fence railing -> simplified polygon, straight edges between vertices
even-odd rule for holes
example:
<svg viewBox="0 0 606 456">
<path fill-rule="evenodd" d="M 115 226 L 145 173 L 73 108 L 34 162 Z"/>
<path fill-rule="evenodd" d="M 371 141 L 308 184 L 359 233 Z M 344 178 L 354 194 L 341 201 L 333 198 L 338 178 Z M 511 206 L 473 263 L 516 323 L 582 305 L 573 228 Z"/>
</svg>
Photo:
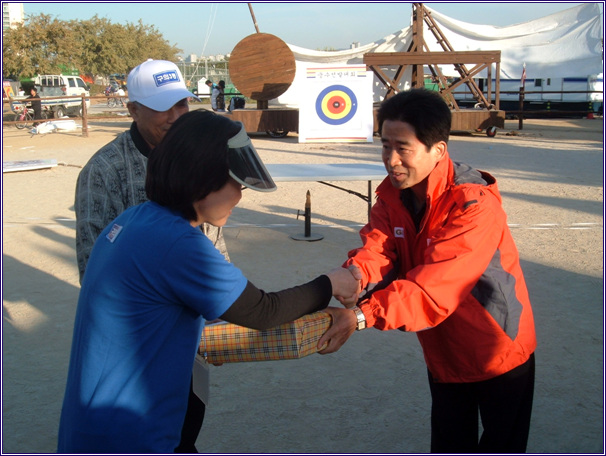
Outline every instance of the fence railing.
<svg viewBox="0 0 606 456">
<path fill-rule="evenodd" d="M 594 103 L 604 103 L 596 100 L 564 100 L 564 95 L 575 94 L 599 94 L 604 92 L 596 91 L 526 91 L 522 86 L 518 92 L 502 92 L 500 93 L 518 94 L 519 109 L 515 111 L 508 111 L 512 114 L 518 116 L 518 128 L 523 130 L 523 122 L 525 114 L 528 115 L 538 115 L 542 114 L 546 116 L 546 113 L 556 113 L 559 115 L 576 115 L 580 114 L 584 116 L 588 116 L 596 112 L 593 108 L 590 111 L 589 105 Z M 585 110 L 564 110 L 560 109 L 556 110 L 547 109 L 538 111 L 525 109 L 524 102 L 527 94 L 528 95 L 538 94 L 561 94 L 561 100 L 544 99 L 538 100 L 528 100 L 533 102 L 538 101 L 549 103 L 553 102 L 564 103 L 586 103 L 587 109 Z"/>
<path fill-rule="evenodd" d="M 100 96 L 90 96 L 83 95 L 79 96 L 68 96 L 42 97 L 41 99 L 43 103 L 45 102 L 59 100 L 67 100 L 67 103 L 72 103 L 76 100 L 79 100 L 79 105 L 81 109 L 82 115 L 74 117 L 82 119 L 82 135 L 88 138 L 88 120 L 89 116 L 86 101 L 93 99 L 107 99 L 108 97 L 104 95 Z M 15 103 L 29 105 L 31 101 L 26 98 L 7 98 L 3 100 L 3 105 L 8 103 L 11 113 L 18 114 L 12 110 L 12 104 Z M 15 125 L 23 121 L 8 121 L 4 120 L 4 105 L 3 107 L 3 125 Z M 33 122 L 42 123 L 49 120 L 49 117 L 35 120 Z M 47 106 L 42 105 L 47 114 L 54 111 Z M 59 102 L 57 106 L 61 105 Z"/>
<path fill-rule="evenodd" d="M 583 94 L 604 93 L 599 91 L 526 91 L 522 88 L 518 91 L 501 91 L 500 94 L 518 94 L 519 109 L 506 111 L 509 113 L 518 117 L 519 125 L 519 129 L 523 129 L 523 122 L 525 115 L 536 115 L 548 113 L 557 113 L 561 115 L 576 115 L 574 114 L 588 115 L 597 111 L 585 110 L 576 110 L 572 111 L 556 110 L 549 111 L 543 110 L 538 111 L 525 109 L 524 104 L 527 95 L 536 93 L 545 94 Z M 74 117 L 82 119 L 82 136 L 88 137 L 88 122 L 91 117 L 88 112 L 86 100 L 104 100 L 106 103 L 109 98 L 118 98 L 127 99 L 127 97 L 121 97 L 117 95 L 102 95 L 90 96 L 83 95 L 79 96 L 69 96 L 43 97 L 42 101 L 65 100 L 76 99 L 80 101 L 82 115 Z M 113 114 L 102 115 L 95 114 L 93 119 L 123 119 L 124 115 L 119 117 Z M 23 98 L 5 98 L 2 103 L 29 103 L 27 99 Z M 21 122 L 17 121 L 5 121 L 3 118 L 3 124 L 10 125 L 14 125 Z M 552 101 L 563 102 L 559 100 L 539 100 L 547 102 Z M 471 94 L 466 92 L 457 92 L 460 94 Z M 41 119 L 41 123 L 49 119 Z M 239 94 L 225 94 L 228 95 L 241 95 Z M 596 103 L 603 103 L 598 101 L 593 101 Z M 51 110 L 47 106 L 47 111 Z M 456 100 L 458 102 L 463 100 Z"/>
<path fill-rule="evenodd" d="M 518 91 L 499 91 L 498 99 L 493 92 L 492 97 L 499 100 L 499 108 L 505 102 L 518 102 L 518 109 L 514 110 L 510 109 L 506 110 L 507 114 L 512 115 L 517 117 L 519 121 L 519 129 L 523 129 L 523 121 L 525 117 L 530 115 L 537 116 L 551 117 L 569 115 L 569 116 L 578 115 L 586 116 L 597 113 L 595 106 L 603 105 L 603 101 L 597 100 L 577 100 L 565 99 L 565 95 L 584 94 L 603 94 L 603 91 L 589 90 L 549 91 L 538 90 L 526 90 L 522 86 Z M 558 104 L 581 103 L 585 103 L 586 109 L 550 109 L 550 103 Z M 453 93 L 458 104 L 465 101 L 471 102 L 473 94 L 467 91 L 461 91 Z M 529 109 L 524 103 L 546 103 L 548 108 L 540 110 Z M 540 99 L 527 97 L 537 94 L 542 95 L 548 95 L 559 94 L 560 98 L 542 97 Z M 502 95 L 514 95 L 516 99 L 509 98 L 504 100 Z M 464 95 L 470 97 L 463 99 L 457 98 L 457 95 Z"/>
<path fill-rule="evenodd" d="M 75 99 L 79 101 L 79 105 L 82 114 L 71 118 L 82 119 L 82 137 L 88 137 L 89 129 L 89 122 L 91 119 L 98 120 L 124 120 L 125 117 L 130 119 L 130 115 L 127 110 L 125 115 L 123 114 L 119 116 L 112 113 L 117 112 L 123 113 L 123 110 L 118 109 L 107 106 L 107 114 L 98 114 L 90 115 L 86 100 L 91 102 L 102 100 L 104 105 L 111 98 L 122 99 L 126 102 L 128 98 L 113 94 L 108 96 L 104 95 L 85 96 L 87 95 L 74 96 L 43 97 L 41 101 L 69 100 L 73 103 Z M 14 103 L 29 104 L 30 100 L 23 98 L 7 98 L 2 100 L 4 105 Z M 11 110 L 9 114 L 3 110 L 3 125 L 15 125 L 23 122 L 11 120 L 4 120 L 6 116 L 14 115 L 18 114 Z M 34 121 L 40 123 L 50 120 L 49 117 Z M 52 108 L 48 106 L 42 108 L 48 113 Z M 98 106 L 99 102 L 94 104 Z"/>
</svg>

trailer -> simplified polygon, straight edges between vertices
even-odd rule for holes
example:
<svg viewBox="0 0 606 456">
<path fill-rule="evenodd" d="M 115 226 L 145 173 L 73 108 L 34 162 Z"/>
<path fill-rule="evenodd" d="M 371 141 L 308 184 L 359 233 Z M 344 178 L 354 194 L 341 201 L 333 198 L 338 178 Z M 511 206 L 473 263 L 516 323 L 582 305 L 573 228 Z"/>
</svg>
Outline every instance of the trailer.
<svg viewBox="0 0 606 456">
<path fill-rule="evenodd" d="M 298 133 L 299 119 L 299 110 L 290 108 L 277 108 L 255 109 L 236 109 L 230 112 L 220 113 L 216 113 L 219 114 L 229 116 L 230 120 L 242 122 L 247 132 L 251 133 L 260 132 L 264 132 L 274 138 L 281 138 L 286 136 L 291 132 Z"/>
<path fill-rule="evenodd" d="M 543 78 L 526 78 L 525 83 L 520 79 L 500 79 L 500 107 L 506 111 L 516 111 L 520 109 L 520 90 L 524 85 L 524 96 L 523 109 L 531 111 L 559 111 L 569 113 L 573 112 L 603 114 L 603 73 L 581 77 Z M 472 108 L 476 106 L 478 102 L 465 86 L 459 86 L 453 92 L 454 98 L 461 107 Z M 488 83 L 488 78 L 475 78 L 476 84 L 485 94 Z M 495 82 L 493 78 L 491 87 L 495 87 Z"/>
</svg>

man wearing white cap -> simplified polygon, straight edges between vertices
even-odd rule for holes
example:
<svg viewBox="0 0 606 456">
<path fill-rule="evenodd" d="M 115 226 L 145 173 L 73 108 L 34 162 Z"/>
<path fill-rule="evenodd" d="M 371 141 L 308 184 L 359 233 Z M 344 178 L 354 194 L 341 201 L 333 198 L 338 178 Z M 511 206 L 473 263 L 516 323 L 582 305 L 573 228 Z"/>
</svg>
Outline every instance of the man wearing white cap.
<svg viewBox="0 0 606 456">
<path fill-rule="evenodd" d="M 197 98 L 187 89 L 181 73 L 177 66 L 169 61 L 149 59 L 132 70 L 127 79 L 128 100 L 127 107 L 133 119 L 130 129 L 122 134 L 95 153 L 81 171 L 77 180 L 75 200 L 76 226 L 76 251 L 81 283 L 85 272 L 87 262 L 96 239 L 104 228 L 127 208 L 147 201 L 145 186 L 147 159 L 149 153 L 163 138 L 173 123 L 182 115 L 189 111 L 188 98 Z M 194 445 L 204 417 L 205 404 L 190 390 L 190 402 L 182 433 L 182 440 L 175 452 L 193 453 L 197 451 Z M 201 228 L 224 256 L 229 260 L 221 229 L 205 224 Z"/>
</svg>

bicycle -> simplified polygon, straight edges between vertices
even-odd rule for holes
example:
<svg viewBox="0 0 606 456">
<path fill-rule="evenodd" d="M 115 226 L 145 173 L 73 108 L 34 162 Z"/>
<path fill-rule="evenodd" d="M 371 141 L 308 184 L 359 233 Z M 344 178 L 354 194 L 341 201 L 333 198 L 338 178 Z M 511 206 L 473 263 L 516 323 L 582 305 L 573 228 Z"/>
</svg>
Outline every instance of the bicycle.
<svg viewBox="0 0 606 456">
<path fill-rule="evenodd" d="M 24 104 L 23 104 L 21 108 L 17 107 L 15 109 L 22 111 L 16 114 L 14 119 L 17 123 L 15 125 L 17 129 L 21 129 L 28 128 L 33 126 L 35 122 L 33 109 Z M 40 122 L 47 118 L 47 113 L 43 110 L 41 119 L 36 120 L 36 122 Z"/>
<path fill-rule="evenodd" d="M 109 97 L 108 95 L 107 106 L 111 108 L 116 107 L 118 107 L 119 103 L 118 99 L 115 97 L 110 95 Z"/>
<path fill-rule="evenodd" d="M 120 91 L 113 88 L 109 85 L 104 92 L 107 98 L 107 106 L 111 108 L 116 107 L 124 107 L 125 105 L 123 97 L 125 95 L 118 92 Z"/>
</svg>

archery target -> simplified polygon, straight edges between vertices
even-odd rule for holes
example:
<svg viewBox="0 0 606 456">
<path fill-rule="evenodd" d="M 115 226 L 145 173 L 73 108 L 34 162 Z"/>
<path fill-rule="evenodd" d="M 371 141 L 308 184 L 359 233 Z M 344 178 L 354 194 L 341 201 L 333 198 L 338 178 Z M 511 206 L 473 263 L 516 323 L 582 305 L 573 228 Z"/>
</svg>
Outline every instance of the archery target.
<svg viewBox="0 0 606 456">
<path fill-rule="evenodd" d="M 299 142 L 373 142 L 373 73 L 366 70 L 365 65 L 317 65 L 311 66 L 299 65 L 298 74 L 304 77 L 299 104 Z"/>
<path fill-rule="evenodd" d="M 316 112 L 319 118 L 324 122 L 330 125 L 342 125 L 350 121 L 355 115 L 358 108 L 358 104 L 356 96 L 351 89 L 343 85 L 331 85 L 320 92 L 316 100 Z"/>
</svg>

